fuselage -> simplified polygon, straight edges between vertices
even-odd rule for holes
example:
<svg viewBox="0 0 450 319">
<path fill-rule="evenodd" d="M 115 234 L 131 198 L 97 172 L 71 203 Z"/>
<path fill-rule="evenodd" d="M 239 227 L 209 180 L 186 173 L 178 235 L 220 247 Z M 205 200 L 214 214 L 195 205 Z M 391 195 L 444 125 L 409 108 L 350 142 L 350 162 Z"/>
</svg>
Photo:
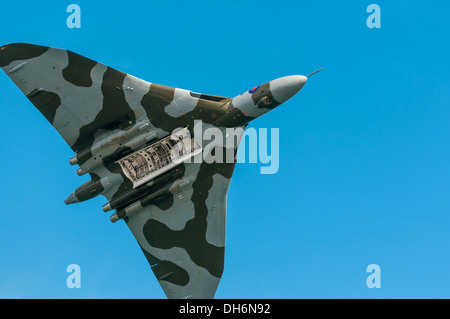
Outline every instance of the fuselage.
<svg viewBox="0 0 450 319">
<path fill-rule="evenodd" d="M 146 113 L 124 128 L 119 127 L 105 137 L 92 142 L 91 146 L 78 152 L 69 162 L 73 165 L 77 164 L 81 167 L 76 171 L 80 176 L 90 172 L 92 180 L 82 185 L 65 200 L 67 204 L 83 201 L 97 196 L 105 192 L 116 183 L 112 181 L 105 181 L 97 178 L 96 169 L 102 166 L 110 167 L 116 165 L 115 162 L 153 143 L 157 143 L 163 138 L 182 128 L 189 130 L 192 138 L 199 134 L 203 136 L 204 130 L 212 127 L 220 129 L 233 128 L 244 128 L 248 123 L 284 103 L 301 90 L 307 81 L 307 77 L 299 75 L 293 75 L 276 79 L 253 88 L 233 98 L 195 93 L 191 91 L 157 84 L 149 82 L 149 89 L 140 102 Z M 200 134 L 195 128 L 200 120 L 202 127 Z M 203 147 L 201 139 L 199 146 Z"/>
</svg>

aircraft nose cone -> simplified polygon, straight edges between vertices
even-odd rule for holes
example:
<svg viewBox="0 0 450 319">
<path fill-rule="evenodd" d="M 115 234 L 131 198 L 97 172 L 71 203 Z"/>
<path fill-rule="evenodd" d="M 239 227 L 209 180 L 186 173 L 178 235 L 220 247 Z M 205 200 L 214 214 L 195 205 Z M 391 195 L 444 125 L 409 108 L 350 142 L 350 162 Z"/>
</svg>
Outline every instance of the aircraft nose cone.
<svg viewBox="0 0 450 319">
<path fill-rule="evenodd" d="M 292 97 L 301 90 L 307 81 L 307 77 L 300 75 L 291 75 L 293 76 L 288 76 L 276 79 L 270 82 L 270 89 L 275 100 L 280 103 L 284 103 Z"/>
</svg>

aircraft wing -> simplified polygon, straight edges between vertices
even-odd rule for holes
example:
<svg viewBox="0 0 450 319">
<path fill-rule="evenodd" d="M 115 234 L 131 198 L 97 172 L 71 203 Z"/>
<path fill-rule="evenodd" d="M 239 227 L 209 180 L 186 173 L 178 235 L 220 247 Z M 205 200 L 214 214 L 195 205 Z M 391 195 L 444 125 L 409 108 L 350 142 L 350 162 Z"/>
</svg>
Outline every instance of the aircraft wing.
<svg viewBox="0 0 450 319">
<path fill-rule="evenodd" d="M 156 277 L 168 298 L 187 298 L 202 299 L 213 298 L 223 272 L 224 264 L 226 213 L 227 194 L 236 162 L 236 158 L 231 162 L 216 163 L 211 161 L 213 149 L 215 153 L 222 151 L 224 155 L 229 151 L 236 155 L 236 149 L 227 148 L 221 144 L 206 153 L 196 155 L 208 159 L 199 163 L 195 157 L 191 162 L 185 162 L 172 171 L 179 170 L 180 179 L 168 183 L 168 192 L 162 193 L 149 204 L 145 204 L 145 200 L 141 199 L 129 205 L 122 206 L 127 213 L 127 217 L 122 217 L 138 242 Z M 117 163 L 95 170 L 100 179 L 107 178 L 112 181 L 120 170 Z M 130 180 L 124 178 L 120 188 L 104 194 L 107 199 L 111 202 L 133 187 Z M 111 216 L 111 221 L 117 221 L 117 212 Z"/>
<path fill-rule="evenodd" d="M 164 291 L 169 298 L 213 298 L 223 272 L 224 259 L 226 209 L 227 193 L 235 163 L 227 164 L 203 164 L 186 163 L 184 178 L 191 181 L 187 187 L 173 189 L 171 195 L 162 199 L 154 205 L 143 208 L 125 219 L 127 225 L 133 233 L 150 264 L 153 271 Z"/>
<path fill-rule="evenodd" d="M 139 189 L 134 190 L 133 184 L 116 160 L 106 160 L 105 154 L 116 154 L 124 142 L 130 152 L 137 150 L 132 145 L 142 145 L 142 135 L 135 135 L 131 143 L 127 140 L 128 134 L 154 134 L 160 139 L 173 131 L 184 114 L 185 125 L 190 126 L 196 117 L 200 116 L 211 128 L 220 114 L 225 114 L 230 99 L 215 96 L 192 93 L 188 91 L 149 83 L 69 51 L 28 44 L 11 44 L 0 47 L 0 66 L 21 90 L 56 129 L 72 149 L 85 157 L 79 167 L 87 167 L 95 187 L 91 191 L 100 192 L 111 202 Z M 227 193 L 236 160 L 219 162 L 203 160 L 212 156 L 212 152 L 205 152 L 200 161 L 183 162 L 177 169 L 176 180 L 165 179 L 167 191 L 147 202 L 140 199 L 162 191 L 151 188 L 152 194 L 142 193 L 136 202 L 124 202 L 117 210 L 125 211 L 131 207 L 135 210 L 123 218 L 140 245 L 166 295 L 170 298 L 213 298 L 223 271 L 224 256 L 226 205 Z M 218 150 L 235 154 L 243 133 L 243 129 L 235 147 L 231 150 L 218 142 L 214 157 Z M 143 127 L 151 127 L 152 132 L 133 128 L 143 119 Z M 78 197 L 92 198 L 87 191 L 79 191 Z M 92 164 L 95 159 L 102 158 L 100 162 Z M 116 136 L 124 139 L 118 142 Z"/>
<path fill-rule="evenodd" d="M 22 43 L 15 43 L 0 47 L 0 66 L 19 88 L 54 127 L 74 151 L 80 151 L 91 146 L 102 131 L 118 128 L 123 128 L 135 123 L 146 112 L 139 103 L 143 96 L 149 91 L 150 83 L 144 81 L 67 50 Z"/>
</svg>

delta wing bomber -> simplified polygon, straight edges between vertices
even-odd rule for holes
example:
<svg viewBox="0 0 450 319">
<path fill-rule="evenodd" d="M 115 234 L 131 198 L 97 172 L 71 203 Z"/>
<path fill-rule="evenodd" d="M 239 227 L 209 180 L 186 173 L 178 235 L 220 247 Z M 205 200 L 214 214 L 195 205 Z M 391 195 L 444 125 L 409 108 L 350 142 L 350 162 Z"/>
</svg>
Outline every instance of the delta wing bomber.
<svg viewBox="0 0 450 319">
<path fill-rule="evenodd" d="M 67 205 L 88 200 L 102 194 L 108 201 L 103 207 L 104 212 L 111 211 L 111 222 L 123 220 L 136 238 L 155 275 L 168 298 L 213 298 L 224 269 L 225 220 L 227 194 L 236 161 L 236 152 L 245 128 L 249 122 L 275 108 L 295 95 L 306 83 L 308 77 L 297 75 L 283 77 L 258 86 L 234 98 L 195 93 L 187 90 L 147 82 L 67 50 L 20 43 L 0 46 L 0 66 L 3 70 L 58 132 L 74 152 L 69 164 L 78 165 L 77 175 L 90 174 L 91 180 L 79 187 L 64 200 Z M 206 132 L 213 133 L 216 138 L 206 143 L 202 137 Z"/>
</svg>

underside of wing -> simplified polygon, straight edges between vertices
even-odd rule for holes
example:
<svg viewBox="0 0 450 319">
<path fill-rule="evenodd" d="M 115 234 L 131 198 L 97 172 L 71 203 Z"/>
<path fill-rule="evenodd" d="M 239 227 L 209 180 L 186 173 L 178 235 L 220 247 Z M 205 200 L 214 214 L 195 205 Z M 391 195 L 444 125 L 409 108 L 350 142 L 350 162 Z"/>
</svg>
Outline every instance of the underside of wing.
<svg viewBox="0 0 450 319">
<path fill-rule="evenodd" d="M 0 47 L 0 66 L 34 105 L 56 129 L 74 151 L 80 151 L 92 145 L 96 137 L 104 130 L 120 129 L 134 124 L 139 117 L 145 113 L 138 102 L 148 91 L 150 84 L 146 82 L 67 50 L 22 43 L 16 43 Z"/>
<path fill-rule="evenodd" d="M 172 188 L 171 193 L 125 218 L 127 224 L 141 247 L 165 293 L 170 298 L 213 298 L 223 272 L 224 266 L 226 207 L 227 193 L 235 163 L 214 163 L 208 164 L 204 162 L 200 164 L 190 163 L 185 164 L 185 172 L 183 180 L 188 181 L 188 186 Z"/>
<path fill-rule="evenodd" d="M 76 154 L 69 162 L 79 166 L 78 175 L 90 174 L 91 180 L 80 186 L 65 200 L 66 204 L 81 202 L 99 195 L 105 196 L 108 201 L 103 207 L 104 211 L 116 210 L 110 221 L 124 220 L 137 240 L 167 296 L 171 298 L 213 298 L 224 269 L 224 253 L 227 192 L 236 162 L 236 151 L 243 133 L 243 126 L 232 135 L 238 140 L 231 146 L 227 145 L 228 129 L 241 114 L 234 109 L 229 110 L 231 102 L 230 98 L 195 93 L 185 90 L 146 82 L 70 51 L 28 44 L 16 43 L 0 47 L 0 66 L 34 105 L 56 129 Z M 214 129 L 215 141 L 204 145 L 203 141 L 196 143 L 195 138 L 201 140 L 205 131 Z M 196 133 L 196 120 L 202 121 L 200 133 Z"/>
</svg>

